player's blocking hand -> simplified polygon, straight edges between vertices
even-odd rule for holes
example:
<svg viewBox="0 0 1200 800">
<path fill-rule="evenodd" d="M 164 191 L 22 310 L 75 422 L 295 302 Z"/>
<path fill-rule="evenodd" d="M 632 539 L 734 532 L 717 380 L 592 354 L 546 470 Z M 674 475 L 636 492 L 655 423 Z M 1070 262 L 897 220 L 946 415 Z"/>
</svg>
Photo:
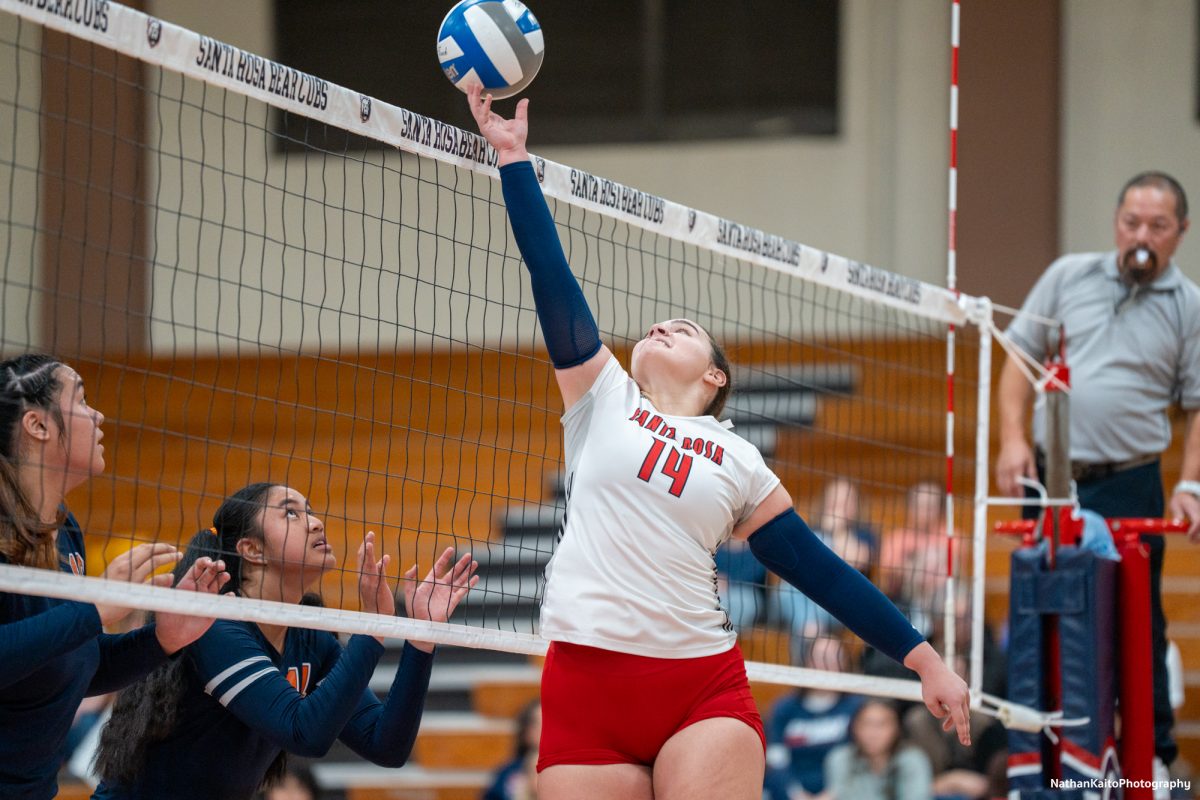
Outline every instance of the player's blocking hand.
<svg viewBox="0 0 1200 800">
<path fill-rule="evenodd" d="M 175 563 L 183 556 L 174 546 L 166 543 L 144 543 L 136 546 L 112 560 L 100 577 L 110 580 L 142 584 L 159 568 Z M 103 626 L 109 626 L 126 617 L 133 609 L 107 604 L 96 605 Z M 172 579 L 170 575 L 164 575 L 168 582 Z M 154 583 L 162 585 L 157 578 Z"/>
<path fill-rule="evenodd" d="M 447 548 L 421 582 L 416 582 L 417 568 L 415 564 L 403 575 L 405 606 L 410 617 L 437 622 L 446 622 L 459 603 L 478 581 L 477 570 L 478 564 L 468 552 L 455 562 L 453 548 Z M 432 653 L 433 643 L 410 641 L 414 646 Z"/>
<path fill-rule="evenodd" d="M 359 564 L 359 592 L 363 611 L 391 616 L 395 615 L 395 599 L 393 591 L 387 582 L 386 571 L 391 562 L 390 554 L 376 560 L 375 533 L 368 530 L 357 552 Z"/>
<path fill-rule="evenodd" d="M 156 616 L 156 636 L 165 653 L 170 655 L 201 637 L 210 627 L 215 618 L 164 612 L 158 612 Z M 218 594 L 230 578 L 223 561 L 201 556 L 180 579 L 174 588 L 185 591 L 194 591 L 209 594 Z M 171 574 L 155 577 L 154 583 L 169 585 L 172 578 Z"/>
</svg>

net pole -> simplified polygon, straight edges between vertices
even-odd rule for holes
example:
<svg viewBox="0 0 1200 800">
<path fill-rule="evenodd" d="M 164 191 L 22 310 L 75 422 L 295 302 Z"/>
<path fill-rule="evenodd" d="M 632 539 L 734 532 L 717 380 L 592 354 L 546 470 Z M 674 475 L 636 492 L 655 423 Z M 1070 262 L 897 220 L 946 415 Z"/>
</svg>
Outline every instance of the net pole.
<svg viewBox="0 0 1200 800">
<path fill-rule="evenodd" d="M 1069 441 L 1069 397 L 1064 389 L 1070 385 L 1066 366 L 1060 361 L 1050 365 L 1052 375 L 1056 378 L 1046 388 L 1044 395 L 1046 442 L 1045 486 L 1050 498 L 1068 498 L 1071 491 L 1071 475 Z M 1048 661 L 1046 677 L 1046 702 L 1050 709 L 1062 709 L 1062 653 L 1060 636 L 1059 615 L 1046 615 L 1044 633 Z M 1070 506 L 1057 506 L 1043 510 L 1051 535 L 1048 566 L 1050 571 L 1055 570 L 1058 551 L 1067 532 L 1064 524 L 1071 514 Z M 1060 741 L 1051 741 L 1048 774 L 1053 779 L 1062 778 L 1062 745 Z"/>
<path fill-rule="evenodd" d="M 960 22 L 960 0 L 952 0 L 951 5 L 950 43 L 951 49 L 951 68 L 949 96 L 949 158 L 948 181 L 948 240 L 947 263 L 947 288 L 957 296 L 956 234 L 957 202 L 957 155 L 958 131 Z"/>
<path fill-rule="evenodd" d="M 975 482 L 972 549 L 973 557 L 972 575 L 975 579 L 972 583 L 971 619 L 972 633 L 969 683 L 973 701 L 981 700 L 984 659 L 983 639 L 985 596 L 984 582 L 980 577 L 986 575 L 986 542 L 989 502 L 990 395 L 992 367 L 992 308 L 986 300 L 979 303 L 984 313 L 979 325 L 980 335 L 978 366 L 977 429 L 975 447 Z"/>
<path fill-rule="evenodd" d="M 952 322 L 947 329 L 946 366 L 946 452 L 945 491 L 946 584 L 943 627 L 945 642 L 945 657 L 952 665 L 956 652 L 956 583 L 954 571 L 954 451 L 955 411 L 954 396 L 956 337 L 956 327 Z M 948 222 L 947 273 L 947 288 L 958 298 L 956 262 L 957 168 L 959 39 L 960 0 L 952 0 L 950 33 L 951 63 L 949 115 Z"/>
</svg>

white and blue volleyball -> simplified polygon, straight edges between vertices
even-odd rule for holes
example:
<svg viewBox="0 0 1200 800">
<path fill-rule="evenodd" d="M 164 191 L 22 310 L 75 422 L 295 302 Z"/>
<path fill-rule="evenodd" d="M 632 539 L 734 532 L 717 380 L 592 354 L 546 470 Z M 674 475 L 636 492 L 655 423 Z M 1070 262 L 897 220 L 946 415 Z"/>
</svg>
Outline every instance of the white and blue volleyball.
<svg viewBox="0 0 1200 800">
<path fill-rule="evenodd" d="M 543 60 L 544 42 L 540 25 L 528 8 L 518 0 L 460 0 L 443 19 L 438 32 L 437 51 L 441 66 L 448 79 L 464 93 L 472 84 L 480 84 L 497 99 L 511 97 L 526 88 L 537 74 Z"/>
</svg>

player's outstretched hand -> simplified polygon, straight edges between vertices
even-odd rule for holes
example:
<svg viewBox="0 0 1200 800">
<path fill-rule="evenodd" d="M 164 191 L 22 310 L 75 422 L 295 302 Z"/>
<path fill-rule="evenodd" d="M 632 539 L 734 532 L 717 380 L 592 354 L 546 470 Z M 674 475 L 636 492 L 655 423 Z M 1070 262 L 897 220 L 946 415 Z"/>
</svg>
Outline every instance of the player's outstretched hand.
<svg viewBox="0 0 1200 800">
<path fill-rule="evenodd" d="M 136 546 L 112 560 L 101 575 L 104 579 L 142 584 L 159 568 L 176 563 L 183 555 L 173 546 L 166 543 L 144 543 Z M 107 604 L 96 604 L 102 625 L 107 626 L 118 622 L 127 616 L 133 609 Z M 157 585 L 171 585 L 173 578 L 169 574 L 156 577 L 153 582 Z"/>
<path fill-rule="evenodd" d="M 932 647 L 926 641 L 911 651 L 904 661 L 904 665 L 917 672 L 921 679 L 922 697 L 926 706 L 935 717 L 943 721 L 943 730 L 956 729 L 959 740 L 964 746 L 970 746 L 970 699 L 968 687 L 964 680 L 952 671 Z"/>
<path fill-rule="evenodd" d="M 375 532 L 367 531 L 363 542 L 358 549 L 359 575 L 359 592 L 363 611 L 391 616 L 395 615 L 395 599 L 393 591 L 387 581 L 386 570 L 392 560 L 388 554 L 376 560 L 375 539 Z"/>
<path fill-rule="evenodd" d="M 1187 534 L 1191 543 L 1200 543 L 1200 498 L 1188 492 L 1175 492 L 1170 500 L 1169 507 L 1170 515 L 1175 518 L 1186 518 L 1190 523 Z"/>
<path fill-rule="evenodd" d="M 492 95 L 483 93 L 482 85 L 470 86 L 467 93 L 470 109 L 482 135 L 497 151 L 500 157 L 499 166 L 528 159 L 526 144 L 528 129 L 528 99 L 523 99 L 518 102 L 513 119 L 506 119 L 491 110 Z"/>
<path fill-rule="evenodd" d="M 215 618 L 160 612 L 156 616 L 156 636 L 164 652 L 170 655 L 201 637 L 210 627 Z M 181 578 L 174 588 L 179 590 L 218 594 L 230 578 L 223 561 L 201 556 Z M 158 576 L 170 580 L 170 575 Z M 156 577 L 155 583 L 162 582 Z"/>
<path fill-rule="evenodd" d="M 417 568 L 415 564 L 403 575 L 405 606 L 410 617 L 437 622 L 446 622 L 459 603 L 478 581 L 477 570 L 478 564 L 468 552 L 455 562 L 453 548 L 447 548 L 423 580 L 416 582 Z M 409 641 L 415 646 L 427 652 L 433 652 L 433 643 Z"/>
</svg>

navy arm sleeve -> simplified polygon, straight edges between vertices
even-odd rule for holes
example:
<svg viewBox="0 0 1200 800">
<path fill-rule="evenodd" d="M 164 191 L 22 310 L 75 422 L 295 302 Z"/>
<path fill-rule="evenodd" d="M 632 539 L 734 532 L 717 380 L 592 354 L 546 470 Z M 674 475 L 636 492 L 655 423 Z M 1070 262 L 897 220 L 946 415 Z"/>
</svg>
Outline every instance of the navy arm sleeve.
<svg viewBox="0 0 1200 800">
<path fill-rule="evenodd" d="M 500 167 L 502 188 L 512 230 L 528 270 L 541 329 L 554 367 L 561 369 L 583 364 L 601 349 L 598 327 L 566 260 L 558 234 L 531 164 L 527 160 Z"/>
<path fill-rule="evenodd" d="M 99 615 L 94 605 L 80 602 L 63 602 L 42 613 L 0 625 L 0 662 L 5 666 L 0 672 L 0 688 L 6 688 L 18 682 L 51 660 L 75 649 L 99 635 L 102 629 Z M 13 601 L 18 596 L 9 596 L 9 602 Z"/>
<path fill-rule="evenodd" d="M 748 538 L 752 552 L 766 566 L 826 609 L 863 640 L 900 663 L 912 649 L 923 642 L 924 638 L 885 595 L 861 573 L 849 565 L 822 542 L 794 510 L 790 509 L 762 526 Z"/>
<path fill-rule="evenodd" d="M 99 639 L 100 659 L 97 670 L 86 692 L 88 696 L 98 695 L 121 689 L 141 678 L 168 659 L 157 639 L 154 623 L 124 634 L 102 634 Z"/>
<path fill-rule="evenodd" d="M 201 639 L 189 646 L 189 653 L 207 692 L 244 723 L 288 752 L 313 759 L 325 755 L 354 712 L 383 651 L 383 645 L 370 636 L 354 635 L 333 667 L 306 697 L 292 686 L 261 645 L 245 628 L 236 623 L 218 621 Z"/>
<path fill-rule="evenodd" d="M 395 677 L 385 702 L 380 702 L 369 689 L 364 692 L 358 707 L 340 737 L 351 749 L 364 758 L 380 766 L 395 768 L 403 766 L 409 757 L 419 729 L 433 662 L 433 653 L 424 653 L 406 642 Z"/>
</svg>

